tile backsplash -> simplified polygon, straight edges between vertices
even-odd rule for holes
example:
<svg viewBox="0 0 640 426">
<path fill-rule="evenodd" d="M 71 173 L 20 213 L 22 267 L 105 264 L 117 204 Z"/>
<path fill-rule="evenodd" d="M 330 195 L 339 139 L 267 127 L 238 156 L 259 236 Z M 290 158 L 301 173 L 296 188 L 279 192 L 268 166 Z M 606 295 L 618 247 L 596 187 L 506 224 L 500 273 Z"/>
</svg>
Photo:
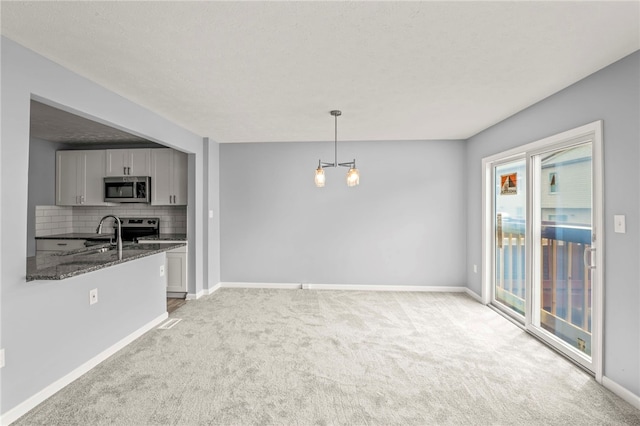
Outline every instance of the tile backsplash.
<svg viewBox="0 0 640 426">
<path fill-rule="evenodd" d="M 68 233 L 73 232 L 73 212 L 72 207 L 46 206 L 36 206 L 35 215 L 35 236 L 45 236 L 63 233 Z"/>
<path fill-rule="evenodd" d="M 115 206 L 79 206 L 69 207 L 47 206 L 36 206 L 36 237 L 72 232 L 81 233 L 94 233 L 101 218 L 108 214 L 112 214 L 121 217 L 158 217 L 160 221 L 160 233 L 186 233 L 186 206 L 152 206 L 145 204 L 127 204 Z M 111 231 L 113 224 L 113 219 L 109 218 L 104 224 L 103 232 Z"/>
</svg>

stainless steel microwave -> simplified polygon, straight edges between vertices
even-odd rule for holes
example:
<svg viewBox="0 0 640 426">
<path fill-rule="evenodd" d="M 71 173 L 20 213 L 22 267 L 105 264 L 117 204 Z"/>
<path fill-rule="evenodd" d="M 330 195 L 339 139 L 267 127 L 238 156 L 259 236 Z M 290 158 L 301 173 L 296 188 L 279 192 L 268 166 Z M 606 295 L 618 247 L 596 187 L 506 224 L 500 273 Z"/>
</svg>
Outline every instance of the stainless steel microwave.
<svg viewBox="0 0 640 426">
<path fill-rule="evenodd" d="M 151 200 L 151 178 L 147 176 L 124 176 L 120 177 L 104 177 L 104 202 L 133 203 L 149 203 Z"/>
</svg>

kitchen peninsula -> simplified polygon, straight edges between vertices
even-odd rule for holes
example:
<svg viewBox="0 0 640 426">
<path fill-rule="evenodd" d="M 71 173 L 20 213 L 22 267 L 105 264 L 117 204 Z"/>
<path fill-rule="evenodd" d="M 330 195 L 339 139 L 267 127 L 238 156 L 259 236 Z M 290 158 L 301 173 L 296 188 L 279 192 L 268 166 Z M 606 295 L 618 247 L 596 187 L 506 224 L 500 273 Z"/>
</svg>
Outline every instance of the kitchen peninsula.
<svg viewBox="0 0 640 426">
<path fill-rule="evenodd" d="M 118 259 L 118 254 L 114 247 L 109 244 L 101 244 L 69 251 L 41 254 L 27 258 L 27 281 L 42 280 L 59 280 L 83 274 L 167 251 L 186 246 L 185 242 L 172 242 L 170 243 L 147 243 L 143 244 L 129 243 L 123 245 L 122 260 Z"/>
</svg>

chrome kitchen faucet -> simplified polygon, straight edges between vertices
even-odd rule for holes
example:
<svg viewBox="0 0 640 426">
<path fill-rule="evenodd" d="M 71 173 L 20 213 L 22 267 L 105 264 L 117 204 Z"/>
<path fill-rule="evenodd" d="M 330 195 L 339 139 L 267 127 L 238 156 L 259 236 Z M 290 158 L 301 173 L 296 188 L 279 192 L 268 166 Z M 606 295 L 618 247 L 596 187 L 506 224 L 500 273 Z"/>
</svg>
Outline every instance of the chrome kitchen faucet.
<svg viewBox="0 0 640 426">
<path fill-rule="evenodd" d="M 121 230 L 122 226 L 121 221 L 117 216 L 113 215 L 105 215 L 100 221 L 96 231 L 97 234 L 101 234 L 102 231 L 103 221 L 109 217 L 114 218 L 117 224 L 117 243 L 118 259 L 122 261 L 122 243 Z"/>
</svg>

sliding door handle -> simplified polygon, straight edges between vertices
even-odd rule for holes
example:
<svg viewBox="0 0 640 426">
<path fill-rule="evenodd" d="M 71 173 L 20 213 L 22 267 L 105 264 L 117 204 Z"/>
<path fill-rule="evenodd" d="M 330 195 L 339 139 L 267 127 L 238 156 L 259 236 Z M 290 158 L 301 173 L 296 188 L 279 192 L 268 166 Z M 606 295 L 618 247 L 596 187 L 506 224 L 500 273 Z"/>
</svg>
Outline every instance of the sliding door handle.
<svg viewBox="0 0 640 426">
<path fill-rule="evenodd" d="M 597 267 L 591 263 L 592 257 L 592 253 L 596 251 L 596 249 L 592 247 L 585 247 L 585 249 L 583 253 L 583 258 L 584 266 L 589 269 L 594 269 Z"/>
</svg>

